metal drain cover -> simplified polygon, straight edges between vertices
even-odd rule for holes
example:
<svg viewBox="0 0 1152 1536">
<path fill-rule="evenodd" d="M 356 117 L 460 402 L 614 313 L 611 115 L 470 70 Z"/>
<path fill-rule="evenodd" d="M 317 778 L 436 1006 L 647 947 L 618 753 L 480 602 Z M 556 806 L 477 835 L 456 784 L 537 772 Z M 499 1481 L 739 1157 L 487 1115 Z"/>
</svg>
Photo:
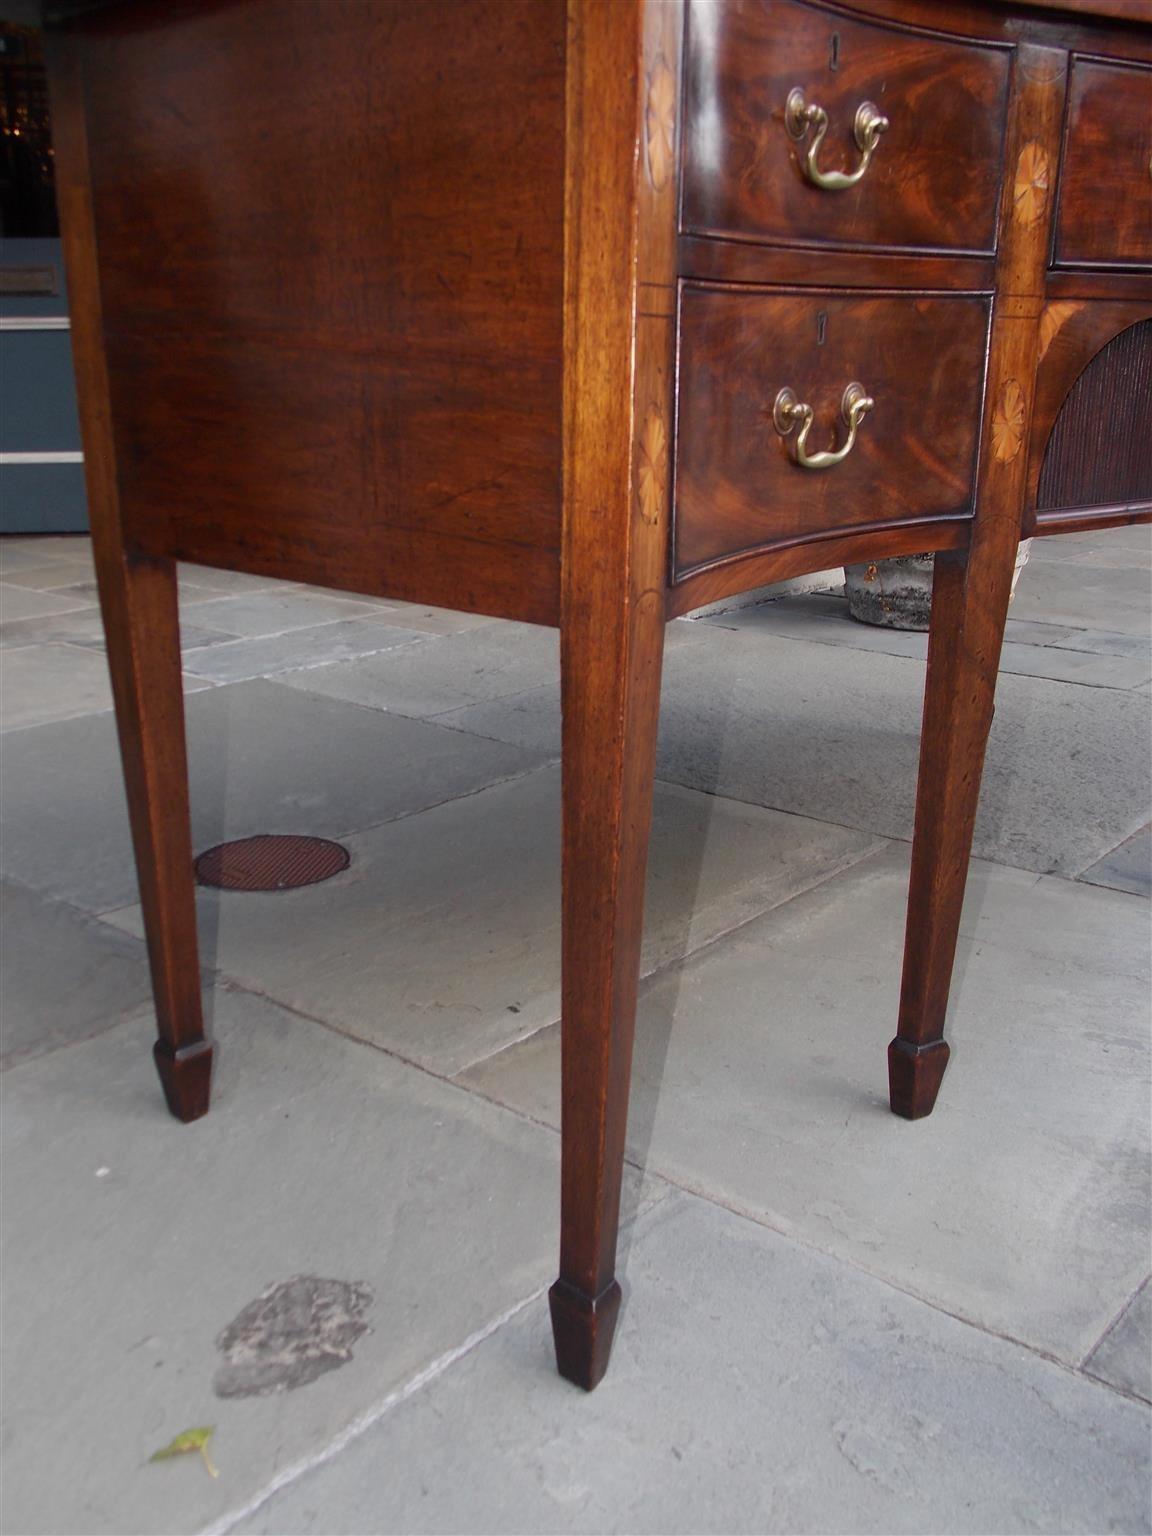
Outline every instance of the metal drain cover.
<svg viewBox="0 0 1152 1536">
<path fill-rule="evenodd" d="M 345 870 L 350 864 L 350 852 L 338 842 L 311 836 L 266 834 L 223 843 L 203 852 L 195 861 L 196 880 L 203 886 L 240 891 L 274 891 L 297 888 L 321 882 Z"/>
</svg>

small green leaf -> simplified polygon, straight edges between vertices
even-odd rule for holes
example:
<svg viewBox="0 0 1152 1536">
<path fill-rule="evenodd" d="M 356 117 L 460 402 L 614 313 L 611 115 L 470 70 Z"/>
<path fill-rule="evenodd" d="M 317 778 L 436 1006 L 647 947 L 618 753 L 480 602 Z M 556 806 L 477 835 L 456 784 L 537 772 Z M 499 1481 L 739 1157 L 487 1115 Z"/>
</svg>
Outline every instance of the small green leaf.
<svg viewBox="0 0 1152 1536">
<path fill-rule="evenodd" d="M 198 1453 L 201 1457 L 208 1472 L 214 1478 L 218 1476 L 218 1470 L 213 1464 L 208 1453 L 208 1443 L 213 1435 L 215 1426 L 204 1426 L 187 1430 L 179 1434 L 166 1446 L 156 1451 L 150 1458 L 150 1462 L 158 1462 L 185 1454 Z"/>
</svg>

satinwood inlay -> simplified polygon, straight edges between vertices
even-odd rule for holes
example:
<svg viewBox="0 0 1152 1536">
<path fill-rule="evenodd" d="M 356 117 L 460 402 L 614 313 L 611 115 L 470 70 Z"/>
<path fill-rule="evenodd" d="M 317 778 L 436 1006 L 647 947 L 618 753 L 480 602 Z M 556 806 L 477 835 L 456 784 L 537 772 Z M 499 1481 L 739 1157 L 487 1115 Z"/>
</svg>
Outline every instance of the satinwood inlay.
<svg viewBox="0 0 1152 1536">
<path fill-rule="evenodd" d="M 1068 320 L 1077 313 L 1082 306 L 1075 301 L 1061 301 L 1047 305 L 1039 322 L 1039 360 L 1043 359 L 1056 336 Z"/>
<path fill-rule="evenodd" d="M 998 461 L 1007 464 L 1017 456 L 1023 441 L 1025 420 L 1025 397 L 1019 382 L 1010 378 L 1004 385 L 995 406 L 992 423 L 993 454 Z"/>
<path fill-rule="evenodd" d="M 1047 203 L 1049 184 L 1049 166 L 1047 154 L 1041 145 L 1033 141 L 1024 145 L 1019 155 L 1014 185 L 1014 210 L 1017 221 L 1026 227 L 1031 226 L 1042 216 Z"/>
<path fill-rule="evenodd" d="M 649 525 L 658 522 L 664 509 L 667 435 L 662 415 L 656 407 L 650 407 L 639 446 L 637 475 L 639 503 L 642 517 Z"/>
<path fill-rule="evenodd" d="M 646 109 L 646 140 L 649 176 L 655 190 L 660 191 L 667 185 L 672 170 L 675 123 L 675 79 L 663 56 L 657 58 L 650 75 Z"/>
</svg>

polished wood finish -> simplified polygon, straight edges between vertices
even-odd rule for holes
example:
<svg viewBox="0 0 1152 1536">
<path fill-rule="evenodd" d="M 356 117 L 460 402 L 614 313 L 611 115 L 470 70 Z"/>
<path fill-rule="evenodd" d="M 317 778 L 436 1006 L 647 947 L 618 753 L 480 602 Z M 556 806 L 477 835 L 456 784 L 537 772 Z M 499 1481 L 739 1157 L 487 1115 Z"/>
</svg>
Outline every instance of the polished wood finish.
<svg viewBox="0 0 1152 1536">
<path fill-rule="evenodd" d="M 1116 22 L 1147 22 L 1147 0 L 1020 0 L 1020 5 L 1037 9 L 1037 11 L 1070 11 L 1079 17 L 1100 17 L 1102 21 L 1110 18 Z"/>
<path fill-rule="evenodd" d="M 994 279 L 994 258 L 987 256 L 919 254 L 911 270 L 906 253 L 822 248 L 817 258 L 809 248 L 791 248 L 685 234 L 679 240 L 679 269 L 682 277 L 708 281 L 801 287 L 813 284 L 829 288 L 956 290 L 966 292 L 991 291 Z"/>
<path fill-rule="evenodd" d="M 683 223 L 685 231 L 773 242 L 991 252 L 994 247 L 1009 64 L 1007 52 L 872 22 L 805 0 L 750 0 L 721 6 L 713 0 L 689 0 L 687 30 Z M 785 101 L 796 86 L 828 112 L 829 122 L 820 164 L 850 172 L 860 157 L 851 132 L 859 103 L 870 100 L 891 120 L 867 172 L 856 187 L 833 193 L 818 192 L 804 180 L 799 163 L 807 145 L 792 138 L 784 122 Z"/>
<path fill-rule="evenodd" d="M 1054 250 L 1057 265 L 1152 265 L 1152 69 L 1075 57 L 1069 87 Z"/>
<path fill-rule="evenodd" d="M 820 536 L 806 536 L 700 569 L 670 584 L 666 597 L 668 618 L 683 616 L 695 609 L 739 593 L 817 570 L 878 559 L 967 548 L 970 532 L 969 519 L 912 520 L 895 525 L 882 522 L 882 512 L 876 523 L 865 523 L 848 533 L 833 529 Z"/>
<path fill-rule="evenodd" d="M 991 303 L 982 297 L 847 295 L 815 289 L 755 291 L 685 283 L 681 293 L 674 581 L 702 567 L 777 544 L 796 543 L 866 525 L 873 534 L 903 522 L 968 517 L 972 509 L 979 425 L 969 403 L 982 393 Z M 857 380 L 877 403 L 861 424 L 853 452 L 831 472 L 806 471 L 795 462 L 795 433 L 782 437 L 772 424 L 776 392 L 787 386 L 815 409 L 812 447 L 838 446 L 846 435 L 840 407 L 844 389 Z"/>
<path fill-rule="evenodd" d="M 898 1034 L 888 1050 L 892 1109 L 910 1119 L 930 1112 L 949 1056 L 943 1026 L 1017 538 L 1152 517 L 1145 444 L 1090 470 L 1092 418 L 1138 423 L 1152 285 L 1140 200 L 1119 195 L 1152 59 L 1152 26 L 1128 0 L 852 0 L 346 0 L 334 7 L 275 0 L 45 0 L 60 25 L 50 61 L 94 542 L 158 1014 L 157 1062 L 172 1113 L 189 1120 L 206 1109 L 212 1053 L 201 1024 L 174 575 L 178 558 L 560 626 L 563 677 L 562 1206 L 559 1275 L 550 1295 L 559 1370 L 587 1389 L 603 1376 L 621 1303 L 616 1259 L 664 624 L 697 604 L 833 563 L 938 553 Z M 822 166 L 854 166 L 851 119 L 867 96 L 891 122 L 857 186 L 832 193 L 807 183 L 782 111 L 794 85 L 831 114 Z M 771 422 L 776 392 L 787 385 L 816 408 L 812 448 L 829 446 L 844 385 L 856 379 L 875 397 L 852 454 L 831 469 L 805 472 Z"/>
<path fill-rule="evenodd" d="M 1000 42 L 1014 49 L 1025 41 L 1062 50 L 1121 59 L 1152 60 L 1152 38 L 1149 34 L 1146 0 L 1132 0 L 1131 9 L 1124 9 L 1125 0 L 1072 0 L 1052 7 L 1043 0 L 911 0 L 864 0 L 863 8 L 871 16 L 902 25 L 917 26 L 946 36 L 984 42 Z M 844 4 L 855 13 L 855 0 L 825 0 L 830 5 Z"/>
<path fill-rule="evenodd" d="M 153 1054 L 172 1115 L 187 1123 L 207 1112 L 213 1054 L 204 1032 L 197 947 L 175 561 L 143 556 L 130 551 L 119 492 L 115 435 L 107 367 L 102 344 L 100 280 L 88 170 L 88 148 L 74 53 L 62 48 L 55 59 L 54 132 L 58 157 L 56 180 L 73 312 L 72 332 L 95 559 L 159 1034 Z"/>
<path fill-rule="evenodd" d="M 459 5 L 450 0 L 345 0 L 332 7 L 273 0 L 167 8 L 140 1 L 102 11 L 85 29 L 81 66 L 98 243 L 117 257 L 101 266 L 101 292 L 125 540 L 133 550 L 552 624 L 559 611 L 565 8 L 561 0 L 521 5 Z M 236 110 L 204 110 L 225 92 Z"/>
<path fill-rule="evenodd" d="M 1064 10 L 1080 16 L 1093 16 L 1135 22 L 1148 20 L 1147 0 L 1019 0 L 1020 4 L 1040 10 Z"/>
<path fill-rule="evenodd" d="M 620 1297 L 615 1262 L 639 962 L 665 619 L 663 593 L 669 518 L 668 461 L 674 322 L 666 295 L 674 280 L 675 188 L 662 156 L 672 151 L 676 126 L 659 120 L 666 100 L 676 98 L 677 29 L 674 9 L 595 0 L 574 10 L 569 40 L 566 303 L 565 490 L 567 508 L 561 633 L 563 725 L 562 1126 L 562 1203 L 560 1275 L 550 1294 L 558 1368 L 586 1390 L 596 1386 L 607 1365 Z M 646 143 L 642 161 L 630 152 L 640 138 Z M 630 363 L 636 334 L 637 368 Z"/>
<path fill-rule="evenodd" d="M 988 731 L 992 721 L 995 687 L 1021 521 L 1027 466 L 1027 428 L 1038 349 L 1051 204 L 1045 196 L 1038 210 L 1023 206 L 1015 183 L 1006 188 L 997 276 L 998 291 L 1011 296 L 996 307 L 989 358 L 977 514 L 968 551 L 960 557 L 937 558 L 938 589 L 934 592 L 898 1031 L 889 1048 L 891 1108 L 912 1120 L 931 1113 L 948 1058 L 943 1034 Z M 1066 54 L 1025 44 L 1015 58 L 1016 87 L 1008 145 L 1010 165 L 1054 159 L 1058 147 L 1059 115 Z"/>
</svg>

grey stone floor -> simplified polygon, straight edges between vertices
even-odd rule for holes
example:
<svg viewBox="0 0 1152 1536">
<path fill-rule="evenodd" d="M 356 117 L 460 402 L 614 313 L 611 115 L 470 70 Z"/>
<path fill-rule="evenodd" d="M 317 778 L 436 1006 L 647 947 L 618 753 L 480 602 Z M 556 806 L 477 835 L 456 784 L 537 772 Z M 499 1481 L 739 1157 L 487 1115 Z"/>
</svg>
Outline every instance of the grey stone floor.
<svg viewBox="0 0 1152 1536">
<path fill-rule="evenodd" d="M 558 1169 L 558 706 L 556 637 L 548 631 L 188 567 L 181 583 L 196 846 L 263 831 L 311 831 L 345 841 L 352 865 L 329 884 L 288 894 L 200 894 L 201 960 L 218 1064 L 212 1114 L 186 1128 L 166 1116 L 148 1052 L 154 1027 L 90 555 L 84 539 L 0 540 L 0 809 L 1 813 L 4 1532 L 1140 1532 L 1152 1529 L 1149 1034 L 1152 535 L 1129 529 L 1035 544 L 1009 627 L 950 1017 L 953 1058 L 935 1115 L 913 1126 L 886 1113 L 884 1052 L 895 1022 L 925 640 L 854 626 L 835 592 L 805 594 L 670 626 L 621 1255 L 626 1298 L 609 1378 L 588 1398 L 554 1375 L 544 1296 L 556 1264 Z M 211 1425 L 215 1479 L 195 1455 L 152 1465 L 150 1453 L 198 1425 Z"/>
</svg>

